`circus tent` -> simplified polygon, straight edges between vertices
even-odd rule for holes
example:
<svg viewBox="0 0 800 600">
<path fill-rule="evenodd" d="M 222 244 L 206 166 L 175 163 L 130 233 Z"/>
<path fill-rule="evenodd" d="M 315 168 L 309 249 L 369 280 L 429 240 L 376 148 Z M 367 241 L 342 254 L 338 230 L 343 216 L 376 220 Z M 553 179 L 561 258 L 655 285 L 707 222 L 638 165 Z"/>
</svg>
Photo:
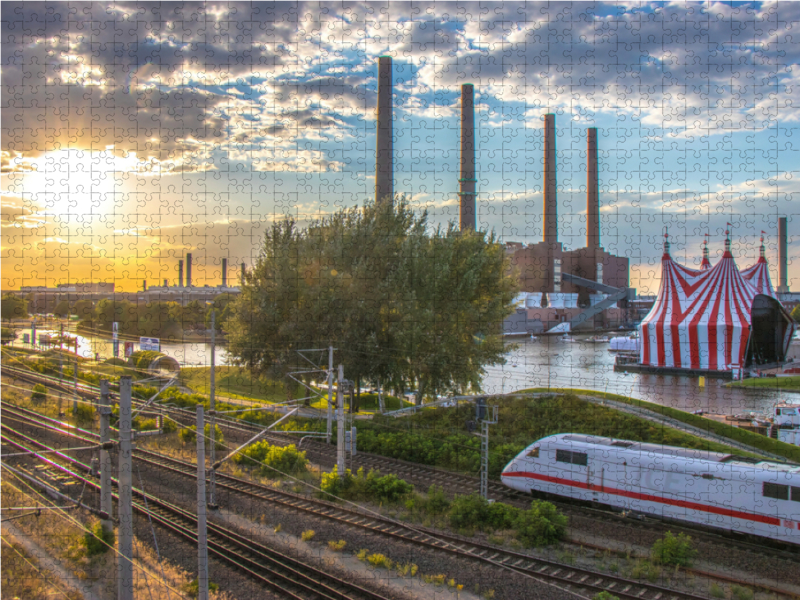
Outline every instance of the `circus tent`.
<svg viewBox="0 0 800 600">
<path fill-rule="evenodd" d="M 730 238 L 725 241 L 725 251 L 721 260 L 711 268 L 698 270 L 690 269 L 676 263 L 669 254 L 669 242 L 665 241 L 664 254 L 662 258 L 662 280 L 657 299 L 652 309 L 639 326 L 640 343 L 640 363 L 647 366 L 714 371 L 728 371 L 749 365 L 783 361 L 793 332 L 793 322 L 777 300 L 763 293 L 738 270 L 730 250 Z"/>
<path fill-rule="evenodd" d="M 764 239 L 762 234 L 761 241 L 759 261 L 754 265 L 741 271 L 742 277 L 754 286 L 758 293 L 777 298 L 773 287 L 771 281 L 769 273 L 768 264 L 765 257 Z"/>
</svg>

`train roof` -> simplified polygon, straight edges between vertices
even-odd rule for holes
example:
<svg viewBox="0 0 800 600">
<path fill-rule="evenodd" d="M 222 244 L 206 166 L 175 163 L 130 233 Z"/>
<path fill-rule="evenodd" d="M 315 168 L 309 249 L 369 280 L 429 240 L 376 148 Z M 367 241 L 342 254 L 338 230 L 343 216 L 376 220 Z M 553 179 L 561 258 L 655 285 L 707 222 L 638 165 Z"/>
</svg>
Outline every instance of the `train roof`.
<svg viewBox="0 0 800 600">
<path fill-rule="evenodd" d="M 698 459 L 713 462 L 757 465 L 762 468 L 777 471 L 800 471 L 800 465 L 759 459 L 719 452 L 670 446 L 582 434 L 569 433 L 550 436 L 564 442 L 575 443 L 581 443 L 594 446 L 604 446 L 674 458 Z"/>
</svg>

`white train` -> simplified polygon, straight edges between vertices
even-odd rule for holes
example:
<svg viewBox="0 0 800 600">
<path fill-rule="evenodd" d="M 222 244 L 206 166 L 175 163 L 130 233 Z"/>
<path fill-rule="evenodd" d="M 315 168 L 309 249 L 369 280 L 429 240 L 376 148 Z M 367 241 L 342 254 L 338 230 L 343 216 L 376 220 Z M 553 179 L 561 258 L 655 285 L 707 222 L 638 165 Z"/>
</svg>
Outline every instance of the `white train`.
<svg viewBox="0 0 800 600">
<path fill-rule="evenodd" d="M 542 492 L 600 504 L 662 518 L 673 519 L 800 545 L 800 466 L 767 461 L 758 461 L 733 455 L 578 434 L 558 434 L 538 440 L 514 458 L 504 469 L 500 479 L 506 486 L 525 492 Z"/>
</svg>

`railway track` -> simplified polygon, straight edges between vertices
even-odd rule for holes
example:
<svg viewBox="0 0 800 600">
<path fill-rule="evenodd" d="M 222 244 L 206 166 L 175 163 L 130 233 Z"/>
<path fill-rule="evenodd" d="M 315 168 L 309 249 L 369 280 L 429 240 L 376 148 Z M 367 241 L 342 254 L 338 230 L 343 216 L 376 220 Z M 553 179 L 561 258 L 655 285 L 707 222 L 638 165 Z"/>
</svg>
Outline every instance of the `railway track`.
<svg viewBox="0 0 800 600">
<path fill-rule="evenodd" d="M 271 589 L 283 597 L 299 600 L 388 600 L 385 596 L 349 582 L 300 561 L 296 560 L 225 527 L 208 522 L 208 546 L 209 554 Z M 197 545 L 197 520 L 196 515 L 150 494 L 145 495 L 140 489 L 133 488 L 133 509 L 139 513 L 148 516 L 163 527 L 186 540 L 190 544 Z M 32 452 L 34 447 L 51 453 L 50 455 L 70 464 L 84 472 L 90 472 L 90 466 L 64 454 L 2 424 L 2 442 L 13 446 L 25 452 Z M 61 477 L 67 476 L 95 490 L 99 490 L 99 484 L 50 458 L 49 463 L 54 469 L 59 469 Z M 118 480 L 112 479 L 112 484 L 115 488 Z"/>
<path fill-rule="evenodd" d="M 376 535 L 390 537 L 399 541 L 445 552 L 460 558 L 483 562 L 549 583 L 578 594 L 592 596 L 602 591 L 608 591 L 624 600 L 687 600 L 701 597 L 666 587 L 549 560 L 542 559 L 477 542 L 473 540 L 395 521 L 365 510 L 357 510 L 268 487 L 218 472 L 217 487 L 233 493 L 242 494 L 350 527 L 355 527 Z M 135 450 L 134 457 L 144 463 L 190 478 L 196 478 L 196 465 L 145 450 Z M 96 441 L 96 436 L 67 432 L 83 442 Z M 786 594 L 782 589 L 774 592 Z"/>
<path fill-rule="evenodd" d="M 693 527 L 681 522 L 652 518 L 642 514 L 626 518 L 616 511 L 574 503 L 554 497 L 546 498 L 570 516 L 615 524 L 615 526 L 648 531 L 655 535 L 663 535 L 668 529 L 676 534 L 682 532 L 695 537 L 701 536 L 704 541 L 724 547 L 736 546 L 738 550 L 756 557 L 762 557 L 766 554 L 795 562 L 800 561 L 800 556 L 794 549 L 760 540 L 754 544 L 743 535 L 734 537 L 702 526 Z M 348 466 L 354 470 L 362 467 L 396 475 L 424 488 L 433 484 L 440 486 L 451 493 L 462 494 L 474 492 L 479 489 L 480 482 L 478 477 L 387 457 L 360 452 L 355 457 L 348 457 Z M 225 431 L 227 436 L 242 442 L 264 430 L 262 426 L 217 415 L 214 421 Z M 489 492 L 492 498 L 522 508 L 530 506 L 531 496 L 506 487 L 499 482 L 489 480 Z M 332 467 L 336 462 L 334 446 L 312 440 L 306 440 L 302 447 L 312 461 L 326 468 Z M 184 425 L 194 425 L 196 418 L 194 411 L 162 405 L 151 405 Z M 272 431 L 261 437 L 276 445 L 298 444 L 297 437 Z M 33 382 L 39 373 L 22 372 Z M 137 400 L 134 405 L 142 405 Z"/>
</svg>

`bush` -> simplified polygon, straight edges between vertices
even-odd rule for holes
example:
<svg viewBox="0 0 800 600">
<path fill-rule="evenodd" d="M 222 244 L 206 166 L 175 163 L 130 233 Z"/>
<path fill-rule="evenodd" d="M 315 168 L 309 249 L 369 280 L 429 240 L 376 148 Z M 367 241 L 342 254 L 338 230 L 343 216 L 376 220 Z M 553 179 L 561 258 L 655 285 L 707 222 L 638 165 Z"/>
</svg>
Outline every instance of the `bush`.
<svg viewBox="0 0 800 600">
<path fill-rule="evenodd" d="M 331 551 L 338 552 L 343 551 L 346 546 L 346 541 L 344 540 L 335 541 L 333 540 L 328 541 L 328 546 Z"/>
<path fill-rule="evenodd" d="M 310 541 L 315 535 L 315 531 L 313 530 L 307 530 L 302 532 L 301 537 L 302 541 Z"/>
<path fill-rule="evenodd" d="M 91 530 L 84 533 L 84 543 L 88 557 L 99 555 L 104 553 L 114 546 L 115 538 L 114 531 L 105 528 L 99 520 L 91 528 Z"/>
<path fill-rule="evenodd" d="M 458 530 L 465 529 L 481 528 L 481 524 L 485 522 L 489 504 L 487 500 L 475 493 L 468 495 L 457 495 L 451 504 L 450 508 L 449 519 L 451 527 Z"/>
<path fill-rule="evenodd" d="M 158 429 L 158 423 L 156 419 L 146 419 L 138 422 L 137 430 L 141 431 L 145 431 L 154 430 Z"/>
<path fill-rule="evenodd" d="M 688 566 L 697 553 L 697 550 L 693 548 L 691 538 L 682 532 L 676 537 L 669 530 L 663 539 L 657 540 L 653 545 L 651 551 L 651 559 L 658 564 L 684 566 Z"/>
<path fill-rule="evenodd" d="M 113 366 L 127 367 L 129 362 L 125 359 L 117 357 L 113 357 L 104 361 L 104 365 L 105 364 Z"/>
<path fill-rule="evenodd" d="M 550 544 L 560 540 L 564 537 L 568 520 L 554 505 L 547 501 L 533 501 L 529 510 L 520 512 L 516 522 L 517 537 L 522 544 L 528 547 L 535 547 Z"/>
<path fill-rule="evenodd" d="M 91 405 L 86 404 L 82 403 L 78 403 L 73 409 L 73 415 L 77 422 L 82 423 L 90 423 L 94 420 L 95 410 Z"/>
<path fill-rule="evenodd" d="M 593 600 L 621 600 L 616 596 L 605 590 L 598 593 L 593 596 Z"/>
<path fill-rule="evenodd" d="M 272 445 L 264 439 L 249 446 L 243 451 L 234 457 L 234 461 L 241 464 L 250 464 L 254 462 L 263 464 L 262 471 L 263 476 L 274 476 L 276 472 L 281 474 L 298 475 L 307 472 L 308 462 L 305 451 L 298 451 L 294 444 L 283 447 Z"/>
<path fill-rule="evenodd" d="M 366 491 L 368 495 L 376 499 L 391 502 L 397 502 L 402 497 L 413 491 L 413 486 L 404 480 L 400 479 L 393 474 L 380 477 L 372 470 L 367 477 L 366 484 Z"/>
<path fill-rule="evenodd" d="M 446 513 L 450 506 L 450 502 L 446 496 L 442 487 L 441 486 L 431 485 L 428 490 L 427 497 L 422 503 L 422 506 L 425 510 L 434 515 L 440 515 Z"/>
<path fill-rule="evenodd" d="M 191 426 L 181 430 L 179 434 L 180 440 L 185 443 L 196 443 L 196 426 Z M 224 440 L 222 432 L 219 426 L 215 424 L 215 442 L 217 451 L 224 448 L 223 442 Z M 210 436 L 210 424 L 206 423 L 204 427 L 204 433 L 206 440 L 206 446 L 208 446 L 208 439 Z"/>
<path fill-rule="evenodd" d="M 199 583 L 198 579 L 195 579 L 190 582 L 182 586 L 182 590 L 191 598 L 197 598 L 199 594 Z M 209 592 L 217 592 L 219 588 L 218 584 L 209 581 Z"/>
<path fill-rule="evenodd" d="M 30 397 L 32 401 L 45 401 L 47 397 L 47 391 L 46 387 L 42 384 L 35 384 Z"/>
</svg>

